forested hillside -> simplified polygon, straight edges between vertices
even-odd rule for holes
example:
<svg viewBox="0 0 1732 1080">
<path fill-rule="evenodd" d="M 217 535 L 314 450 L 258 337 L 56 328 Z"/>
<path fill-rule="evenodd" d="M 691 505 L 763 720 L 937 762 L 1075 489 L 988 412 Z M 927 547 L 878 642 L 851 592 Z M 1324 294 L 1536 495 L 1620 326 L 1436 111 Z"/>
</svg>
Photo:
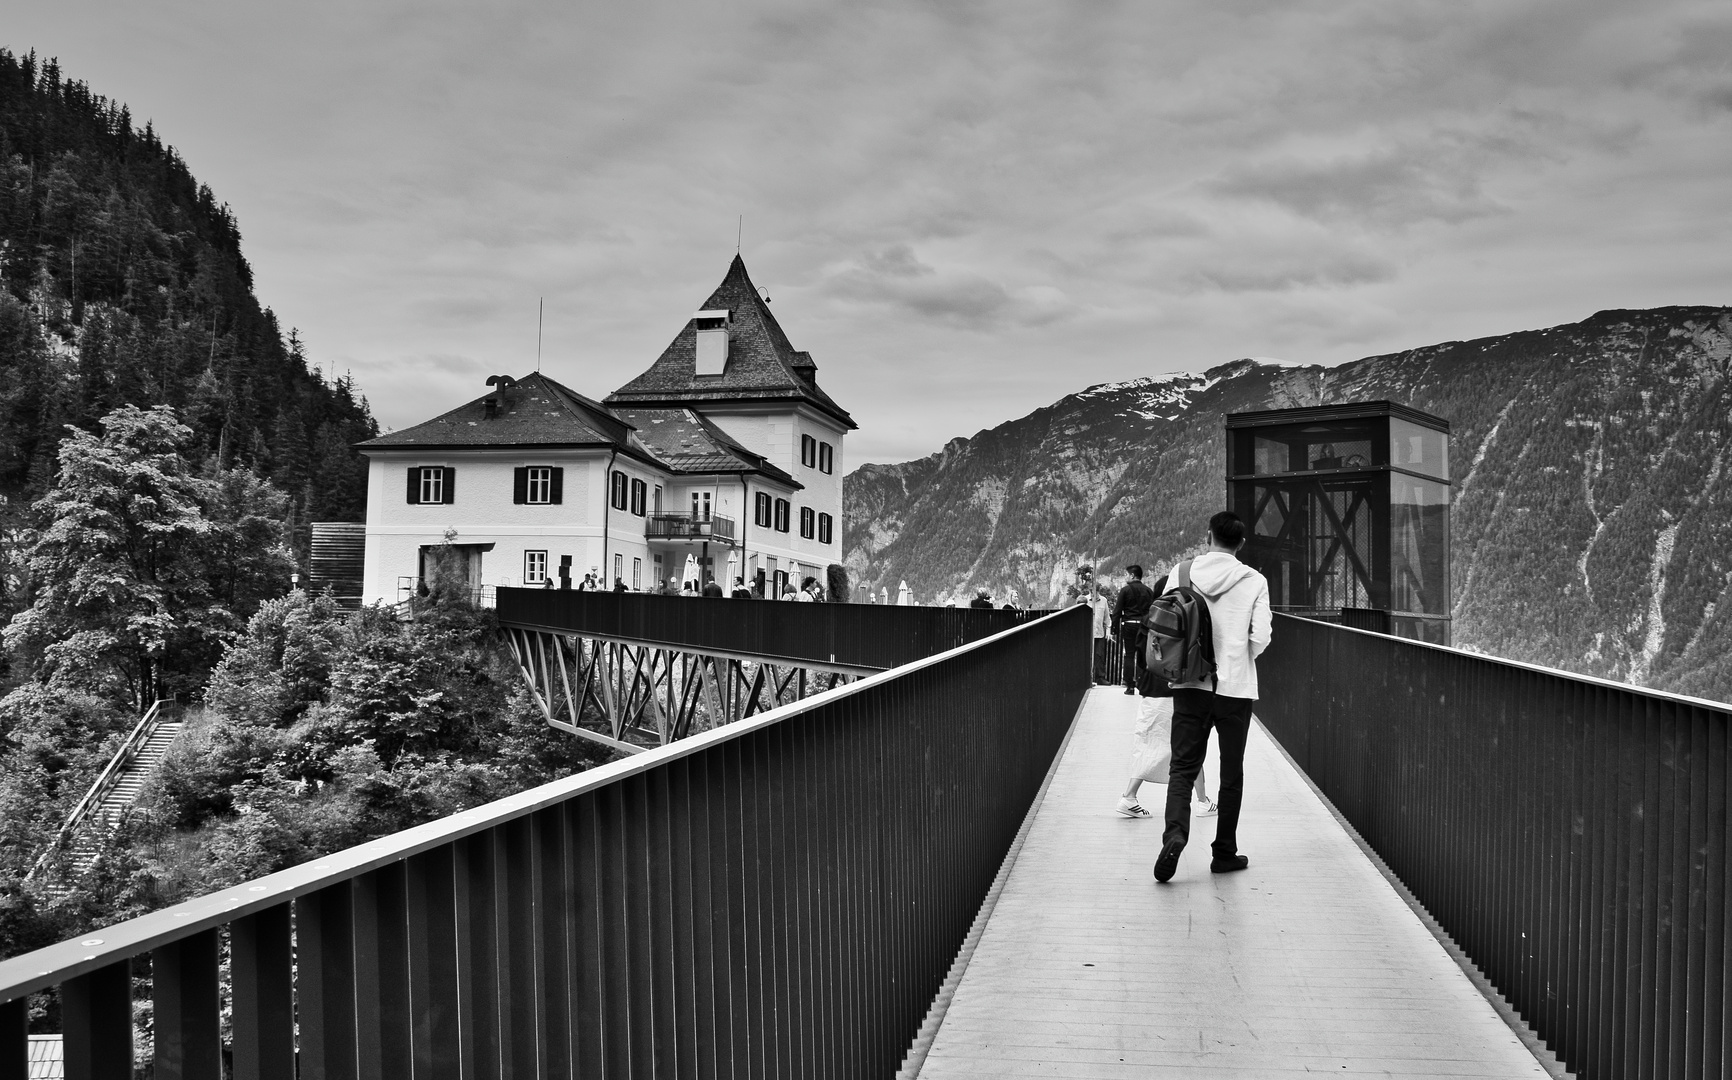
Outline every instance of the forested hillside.
<svg viewBox="0 0 1732 1080">
<path fill-rule="evenodd" d="M 46 63 L 0 50 L 0 958 L 578 771 L 607 756 L 546 726 L 499 650 L 492 614 L 469 606 L 467 587 L 447 589 L 441 577 L 411 622 L 384 608 L 353 612 L 289 586 L 311 520 L 362 520 L 366 471 L 350 445 L 378 431 L 349 379 L 326 380 L 313 371 L 300 344 L 256 298 L 235 218 L 153 129 Z M 160 698 L 188 723 L 142 794 L 114 826 L 92 819 L 73 837 L 61 828 L 145 708 Z M 31 1024 L 56 1031 L 51 994 L 32 1000 Z"/>
<path fill-rule="evenodd" d="M 93 93 L 85 82 L 64 78 L 55 62 L 0 49 L 0 489 L 15 529 L 18 510 L 48 489 L 67 424 L 95 432 L 98 419 L 121 405 L 170 405 L 193 432 L 193 459 L 253 471 L 287 494 L 290 536 L 303 546 L 305 521 L 362 519 L 365 471 L 349 444 L 376 434 L 376 426 L 348 378 L 325 379 L 312 372 L 301 344 L 254 295 L 236 219 L 148 123 L 138 129 L 126 106 Z"/>
<path fill-rule="evenodd" d="M 1732 337 L 1732 312 L 1723 307 L 1601 312 L 1580 323 L 1474 341 L 1445 343 L 1328 368 L 1237 361 L 1210 371 L 1093 387 L 912 463 L 862 466 L 847 478 L 847 562 L 855 578 L 871 589 L 907 580 L 923 601 L 961 599 L 980 587 L 1036 605 L 1054 601 L 1079 562 L 1097 562 L 1110 572 L 1134 561 L 1162 567 L 1199 544 L 1202 523 L 1224 500 L 1224 415 L 1233 411 L 1391 398 L 1447 418 L 1453 425 L 1452 599 L 1455 643 L 1495 654 L 1722 700 L 1732 700 Z"/>
</svg>

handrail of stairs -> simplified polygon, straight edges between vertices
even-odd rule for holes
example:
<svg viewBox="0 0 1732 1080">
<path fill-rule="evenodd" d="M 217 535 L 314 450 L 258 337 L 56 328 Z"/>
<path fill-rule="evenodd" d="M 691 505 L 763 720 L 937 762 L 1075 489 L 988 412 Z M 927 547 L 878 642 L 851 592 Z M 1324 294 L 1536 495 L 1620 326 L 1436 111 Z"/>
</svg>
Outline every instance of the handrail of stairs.
<svg viewBox="0 0 1732 1080">
<path fill-rule="evenodd" d="M 149 738 L 156 725 L 162 706 L 169 703 L 169 699 L 156 699 L 119 748 L 83 798 L 70 814 L 54 840 L 38 859 L 26 877 L 28 881 L 40 871 L 53 851 L 58 850 L 96 808 L 114 785 L 128 762 Z"/>
</svg>

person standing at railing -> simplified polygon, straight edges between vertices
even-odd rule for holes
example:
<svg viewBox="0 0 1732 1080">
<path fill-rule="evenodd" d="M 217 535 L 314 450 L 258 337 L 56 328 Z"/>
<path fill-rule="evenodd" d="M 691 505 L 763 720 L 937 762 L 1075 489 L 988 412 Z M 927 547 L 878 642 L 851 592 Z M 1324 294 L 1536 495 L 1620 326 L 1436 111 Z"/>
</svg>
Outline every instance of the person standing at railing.
<svg viewBox="0 0 1732 1080">
<path fill-rule="evenodd" d="M 1246 869 L 1249 857 L 1238 853 L 1236 831 L 1243 799 L 1243 764 L 1253 706 L 1259 694 L 1256 660 L 1271 641 L 1272 623 L 1268 585 L 1263 575 L 1237 558 L 1248 534 L 1244 522 L 1232 511 L 1222 511 L 1209 520 L 1209 551 L 1174 568 L 1168 579 L 1180 585 L 1188 581 L 1206 603 L 1212 631 L 1215 672 L 1210 679 L 1175 683 L 1172 752 L 1162 849 L 1154 867 L 1156 881 L 1170 881 L 1189 835 L 1192 786 L 1202 766 L 1211 729 L 1217 733 L 1222 764 L 1216 837 L 1212 845 L 1211 872 L 1222 873 Z"/>
<path fill-rule="evenodd" d="M 744 579 L 736 576 L 731 594 L 731 598 L 736 599 L 754 599 L 755 596 L 752 590 L 746 586 Z"/>
<path fill-rule="evenodd" d="M 1085 601 L 1091 607 L 1093 645 L 1092 668 L 1092 680 L 1095 685 L 1104 685 L 1108 684 L 1107 671 L 1107 658 L 1110 641 L 1111 605 L 1108 598 L 1110 587 L 1102 583 Z"/>
<path fill-rule="evenodd" d="M 1144 621 L 1156 596 L 1142 580 L 1144 571 L 1141 565 L 1133 564 L 1126 569 L 1130 578 L 1119 593 L 1115 615 L 1118 636 L 1123 646 L 1124 660 L 1125 695 L 1134 695 L 1146 666 L 1144 651 L 1146 636 Z"/>
<path fill-rule="evenodd" d="M 723 598 L 724 594 L 720 585 L 714 578 L 710 578 L 705 581 L 702 590 L 702 596 L 705 598 Z"/>
</svg>

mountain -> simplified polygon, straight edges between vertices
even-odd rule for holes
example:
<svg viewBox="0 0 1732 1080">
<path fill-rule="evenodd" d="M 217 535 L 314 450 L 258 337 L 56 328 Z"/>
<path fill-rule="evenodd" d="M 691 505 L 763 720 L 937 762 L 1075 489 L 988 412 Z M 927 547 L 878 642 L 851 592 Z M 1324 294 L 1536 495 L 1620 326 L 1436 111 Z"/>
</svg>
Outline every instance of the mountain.
<svg viewBox="0 0 1732 1080">
<path fill-rule="evenodd" d="M 1456 645 L 1516 659 L 1722 700 L 1732 700 L 1732 432 L 1732 308 L 1677 308 L 1600 312 L 1579 323 L 1464 342 L 1449 342 L 1326 368 L 1241 360 L 1198 374 L 1177 374 L 1095 386 L 911 463 L 861 466 L 846 478 L 846 561 L 854 580 L 873 590 L 906 579 L 918 598 L 959 601 L 981 588 L 1037 605 L 1057 602 L 1078 564 L 1089 561 L 1109 574 L 1135 561 L 1160 569 L 1200 547 L 1203 521 L 1224 504 L 1225 413 L 1389 398 L 1451 420 L 1454 479 L 1452 534 L 1453 637 Z"/>
<path fill-rule="evenodd" d="M 366 469 L 350 445 L 378 433 L 368 408 L 346 377 L 330 381 L 310 370 L 302 345 L 256 298 L 236 219 L 149 124 L 137 128 L 128 109 L 63 76 L 56 62 L 0 49 L 0 507 L 26 504 L 47 489 L 67 424 L 94 431 L 98 418 L 121 405 L 171 405 L 196 434 L 201 457 L 251 468 L 291 495 L 296 520 L 362 520 Z"/>
</svg>

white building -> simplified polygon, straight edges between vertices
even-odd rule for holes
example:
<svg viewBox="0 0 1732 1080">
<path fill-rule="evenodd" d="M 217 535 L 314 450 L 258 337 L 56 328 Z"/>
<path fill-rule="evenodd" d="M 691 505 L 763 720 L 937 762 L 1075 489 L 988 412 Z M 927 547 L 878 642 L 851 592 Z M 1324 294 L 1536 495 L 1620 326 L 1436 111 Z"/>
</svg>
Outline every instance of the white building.
<svg viewBox="0 0 1732 1080">
<path fill-rule="evenodd" d="M 541 374 L 487 379 L 487 393 L 439 417 L 358 445 L 370 462 L 363 600 L 398 601 L 422 579 L 429 552 L 448 543 L 465 557 L 470 585 L 578 585 L 587 573 L 641 591 L 681 575 L 690 555 L 720 581 L 733 560 L 736 573 L 776 596 L 789 577 L 818 576 L 841 557 L 843 438 L 856 424 L 817 384 L 811 356 L 793 349 L 737 255 L 721 284 L 649 369 L 598 403 Z"/>
</svg>

